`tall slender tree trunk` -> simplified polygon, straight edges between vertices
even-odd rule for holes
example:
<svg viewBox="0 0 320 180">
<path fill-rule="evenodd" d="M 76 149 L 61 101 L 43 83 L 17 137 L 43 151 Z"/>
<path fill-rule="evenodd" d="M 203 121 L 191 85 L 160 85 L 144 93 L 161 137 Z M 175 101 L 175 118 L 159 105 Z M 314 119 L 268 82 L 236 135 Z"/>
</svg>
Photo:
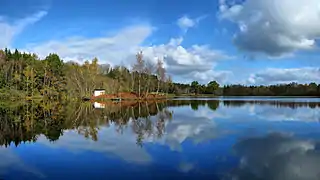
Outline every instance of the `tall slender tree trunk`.
<svg viewBox="0 0 320 180">
<path fill-rule="evenodd" d="M 147 85 L 145 97 L 146 96 L 147 99 L 149 93 L 150 87 L 150 78 L 148 73 Z"/>
<path fill-rule="evenodd" d="M 32 81 L 31 79 L 32 83 L 31 92 L 31 97 L 33 98 L 34 84 L 33 70 L 33 67 L 31 70 L 31 75 Z"/>
<path fill-rule="evenodd" d="M 157 86 L 157 95 L 159 93 L 160 85 L 160 81 L 158 79 Z"/>
<path fill-rule="evenodd" d="M 131 76 L 132 78 L 131 84 L 132 82 L 131 87 L 131 91 L 134 92 L 134 88 L 135 82 L 134 84 L 135 79 L 134 78 L 134 74 L 133 71 Z"/>
<path fill-rule="evenodd" d="M 46 96 L 46 81 L 47 71 L 45 66 L 45 70 L 43 82 L 43 94 L 45 98 Z"/>
<path fill-rule="evenodd" d="M 27 79 L 27 97 L 28 95 L 29 83 L 28 84 L 29 78 L 28 76 Z"/>
<path fill-rule="evenodd" d="M 139 72 L 139 77 L 138 84 L 139 82 L 138 87 L 139 85 L 138 89 L 139 99 L 141 98 L 141 75 Z M 140 106 L 139 105 L 139 107 L 140 107 Z"/>
</svg>

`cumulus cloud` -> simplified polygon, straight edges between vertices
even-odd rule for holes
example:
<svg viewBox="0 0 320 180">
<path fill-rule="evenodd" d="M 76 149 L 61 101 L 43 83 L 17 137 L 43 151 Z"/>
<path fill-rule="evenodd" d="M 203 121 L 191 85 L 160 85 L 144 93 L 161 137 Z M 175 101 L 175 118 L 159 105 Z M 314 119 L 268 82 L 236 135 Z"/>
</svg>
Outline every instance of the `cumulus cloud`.
<svg viewBox="0 0 320 180">
<path fill-rule="evenodd" d="M 185 15 L 178 19 L 177 24 L 182 30 L 186 32 L 189 28 L 191 28 L 195 26 L 202 20 L 207 16 L 201 16 L 195 19 L 192 19 Z"/>
<path fill-rule="evenodd" d="M 279 68 L 267 68 L 267 69 L 257 73 L 253 74 L 251 74 L 247 81 L 248 83 L 253 84 L 273 84 L 288 83 L 295 82 L 302 83 L 306 83 L 315 82 L 320 83 L 320 68 L 312 67 L 304 67 L 300 68 L 283 69 Z"/>
<path fill-rule="evenodd" d="M 320 171 L 318 167 L 320 160 L 320 151 L 317 149 L 318 143 L 308 140 L 301 140 L 289 135 L 279 134 L 275 133 L 264 137 L 251 138 L 243 140 L 236 144 L 234 148 L 236 153 L 241 159 L 239 167 L 234 172 L 232 175 L 232 179 L 236 179 L 240 180 L 245 179 L 262 179 L 285 180 L 296 180 L 319 179 Z"/>
<path fill-rule="evenodd" d="M 225 81 L 231 73 L 226 71 L 217 71 L 213 69 L 218 61 L 233 58 L 221 51 L 212 49 L 207 45 L 193 45 L 188 48 L 182 46 L 181 44 L 185 38 L 181 37 L 177 38 L 172 38 L 168 43 L 150 46 L 140 46 L 153 32 L 153 27 L 146 25 L 141 25 L 139 26 L 133 26 L 125 28 L 113 36 L 104 37 L 89 39 L 82 37 L 76 37 L 70 38 L 60 41 L 51 41 L 34 45 L 29 45 L 26 51 L 38 53 L 42 57 L 54 52 L 59 54 L 66 61 L 72 60 L 81 63 L 85 60 L 91 59 L 97 56 L 101 63 L 107 63 L 113 65 L 117 65 L 122 62 L 130 67 L 135 61 L 135 55 L 138 51 L 142 50 L 145 58 L 155 64 L 158 58 L 164 59 L 164 65 L 168 73 L 174 76 L 179 76 L 186 79 L 195 79 L 206 83 L 209 80 L 214 79 L 221 83 Z"/>
<path fill-rule="evenodd" d="M 239 49 L 252 53 L 263 53 L 272 56 L 281 56 L 294 53 L 295 51 L 302 50 L 307 50 L 314 49 L 317 45 L 317 41 L 320 37 L 320 2 L 316 0 L 295 1 L 289 0 L 249 0 L 239 3 L 235 3 L 235 1 L 221 0 L 219 16 L 220 18 L 229 20 L 237 24 L 239 28 L 238 32 L 234 35 L 234 42 Z"/>
<path fill-rule="evenodd" d="M 224 52 L 212 49 L 207 45 L 194 45 L 189 48 L 185 48 L 180 44 L 183 42 L 183 38 L 179 38 L 175 39 L 171 39 L 169 43 L 165 44 L 156 45 L 147 47 L 142 47 L 145 57 L 149 59 L 154 63 L 159 58 L 165 58 L 165 67 L 169 74 L 177 75 L 183 77 L 187 79 L 195 79 L 206 83 L 210 80 L 216 80 L 220 83 L 226 81 L 232 72 L 226 71 L 219 71 L 214 69 L 218 61 L 222 60 L 231 59 L 232 57 L 224 53 Z"/>
<path fill-rule="evenodd" d="M 122 28 L 116 33 L 94 38 L 89 38 L 77 36 L 73 36 L 58 40 L 53 39 L 48 41 L 26 45 L 21 51 L 35 53 L 42 59 L 50 53 L 56 53 L 66 61 L 72 61 L 80 63 L 97 57 L 102 64 L 108 64 L 113 65 L 126 64 L 130 69 L 135 60 L 135 56 L 138 51 L 143 50 L 145 57 L 155 63 L 158 58 L 164 58 L 165 64 L 168 74 L 179 79 L 187 79 L 186 83 L 194 79 L 206 84 L 209 80 L 216 80 L 220 83 L 224 83 L 232 73 L 228 71 L 218 71 L 213 69 L 216 65 L 216 61 L 231 58 L 222 51 L 212 49 L 207 45 L 200 45 L 196 44 L 186 47 L 181 45 L 184 39 L 183 37 L 173 38 L 167 43 L 151 46 L 141 46 L 152 34 L 155 28 L 148 24 L 141 24 Z M 48 13 L 45 11 L 41 11 L 28 17 L 16 21 L 12 23 L 7 22 L 5 17 L 0 17 L 0 34 L 4 34 L 0 38 L 0 48 L 9 47 L 12 43 L 14 37 L 23 31 L 27 26 L 37 22 Z M 183 15 L 177 22 L 180 28 L 184 30 L 194 27 L 207 16 L 201 16 L 193 19 Z"/>
<path fill-rule="evenodd" d="M 180 18 L 179 18 L 177 22 L 178 26 L 182 29 L 185 30 L 194 26 L 195 26 L 196 22 L 192 19 L 188 18 L 190 17 L 184 16 Z"/>
<path fill-rule="evenodd" d="M 15 22 L 11 23 L 7 22 L 5 17 L 0 16 L 0 35 L 1 33 L 0 40 L 0 48 L 2 48 L 9 47 L 11 44 L 15 36 L 21 33 L 26 27 L 35 23 L 44 17 L 47 13 L 46 11 L 40 11 L 28 17 L 26 17 L 22 19 L 16 20 Z"/>
<path fill-rule="evenodd" d="M 67 61 L 72 60 L 81 63 L 85 60 L 88 60 L 97 57 L 103 63 L 107 63 L 113 65 L 118 65 L 121 61 L 125 62 L 129 60 L 133 61 L 136 53 L 139 48 L 139 46 L 146 38 L 150 36 L 153 30 L 153 27 L 149 25 L 138 25 L 134 26 L 127 27 L 119 31 L 118 33 L 111 36 L 102 37 L 89 39 L 84 37 L 72 37 L 58 41 L 59 40 L 53 40 L 39 44 L 31 44 L 27 46 L 27 51 L 38 53 L 40 57 L 44 57 L 50 53 L 56 53 L 60 55 L 63 59 Z"/>
<path fill-rule="evenodd" d="M 202 72 L 199 71 L 192 73 L 194 78 L 200 80 L 202 82 L 208 82 L 212 80 L 215 80 L 220 83 L 224 83 L 228 81 L 233 74 L 231 71 L 221 71 L 223 70 L 217 71 L 212 69 L 204 72 Z"/>
</svg>

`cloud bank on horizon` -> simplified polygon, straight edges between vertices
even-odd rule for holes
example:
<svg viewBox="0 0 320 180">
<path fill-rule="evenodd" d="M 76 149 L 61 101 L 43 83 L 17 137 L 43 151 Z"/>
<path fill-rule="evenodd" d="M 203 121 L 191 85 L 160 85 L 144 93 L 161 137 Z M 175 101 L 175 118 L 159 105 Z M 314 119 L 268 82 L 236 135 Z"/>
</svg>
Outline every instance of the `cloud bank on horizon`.
<svg viewBox="0 0 320 180">
<path fill-rule="evenodd" d="M 218 0 L 214 2 L 207 0 L 196 3 L 186 4 L 181 1 L 173 2 L 166 0 L 160 2 L 140 0 L 136 2 L 126 1 L 101 1 L 97 0 L 88 4 L 83 0 L 79 2 L 72 0 L 65 4 L 60 4 L 52 1 L 48 9 L 38 8 L 34 4 L 26 4 L 24 8 L 29 9 L 32 13 L 22 13 L 18 6 L 14 6 L 18 1 L 6 2 L 0 9 L 0 48 L 17 48 L 24 51 L 37 53 L 41 58 L 51 53 L 57 53 L 66 61 L 82 62 L 97 57 L 101 63 L 107 63 L 113 65 L 124 64 L 129 67 L 134 63 L 136 51 L 143 50 L 145 58 L 155 63 L 158 58 L 164 58 L 167 71 L 175 81 L 189 83 L 193 80 L 199 80 L 202 84 L 215 79 L 222 84 L 236 83 L 251 84 L 271 84 L 297 82 L 301 83 L 320 82 L 319 40 L 320 36 L 320 2 L 316 0 L 307 0 L 303 2 L 284 0 Z M 174 12 L 166 8 L 170 6 L 178 7 Z M 254 57 L 254 59 L 243 58 L 244 56 Z M 155 9 L 166 9 L 165 11 L 155 11 Z M 66 5 L 75 7 L 69 10 Z M 14 8 L 9 12 L 10 6 Z M 9 7 L 8 11 L 3 7 Z"/>
</svg>

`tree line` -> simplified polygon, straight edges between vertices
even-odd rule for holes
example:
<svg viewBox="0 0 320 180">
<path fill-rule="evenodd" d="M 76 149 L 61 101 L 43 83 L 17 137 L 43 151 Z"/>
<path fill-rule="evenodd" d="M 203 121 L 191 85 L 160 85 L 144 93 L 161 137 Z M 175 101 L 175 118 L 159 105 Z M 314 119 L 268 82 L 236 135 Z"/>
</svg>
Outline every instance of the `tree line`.
<svg viewBox="0 0 320 180">
<path fill-rule="evenodd" d="M 288 84 L 266 85 L 252 86 L 240 85 L 242 84 L 234 85 L 228 85 L 220 86 L 218 82 L 213 80 L 206 84 L 201 84 L 197 81 L 194 81 L 189 84 L 185 84 L 173 83 L 173 89 L 170 89 L 169 93 L 182 94 L 207 94 L 219 96 L 320 96 L 320 84 L 316 84 L 314 81 L 308 84 L 300 84 L 293 82 Z"/>
<path fill-rule="evenodd" d="M 223 87 L 223 95 L 232 96 L 320 96 L 320 84 L 317 84 L 313 82 L 308 84 L 300 84 L 293 82 L 292 83 L 286 84 L 282 84 L 266 86 L 254 86 L 232 85 L 228 85 Z"/>
<path fill-rule="evenodd" d="M 0 50 L 0 88 L 1 98 L 39 97 L 44 97 L 49 99 L 72 98 L 77 98 L 85 96 L 91 96 L 94 89 L 101 88 L 105 89 L 107 93 L 130 92 L 134 92 L 140 95 L 151 92 L 164 93 L 169 92 L 169 88 L 172 83 L 171 77 L 166 75 L 162 60 L 158 60 L 156 65 L 144 60 L 142 52 L 139 52 L 136 57 L 136 62 L 130 69 L 124 66 L 120 65 L 113 67 L 107 64 L 99 64 L 97 57 L 90 61 L 86 61 L 82 64 L 74 62 L 65 62 L 56 54 L 50 54 L 42 60 L 35 54 L 24 53 L 17 50 L 13 52 L 8 49 Z"/>
<path fill-rule="evenodd" d="M 42 59 L 35 54 L 26 53 L 16 50 L 12 52 L 8 49 L 0 50 L 0 94 L 2 99 L 23 98 L 36 98 L 38 97 L 50 99 L 65 99 L 80 98 L 86 96 L 91 96 L 94 89 L 101 88 L 105 89 L 107 93 L 132 92 L 136 93 L 139 97 L 145 94 L 154 93 L 182 95 L 197 95 L 202 94 L 223 96 L 320 96 L 320 84 L 313 83 L 307 84 L 299 84 L 295 83 L 266 86 L 257 86 L 229 85 L 221 86 L 217 81 L 213 80 L 206 84 L 200 84 L 197 80 L 187 84 L 173 82 L 171 76 L 167 74 L 164 64 L 164 60 L 159 58 L 155 64 L 145 59 L 142 52 L 137 53 L 135 63 L 128 67 L 121 65 L 113 66 L 106 64 L 99 64 L 98 59 L 95 58 L 90 61 L 86 61 L 82 64 L 70 61 L 65 63 L 57 54 L 50 54 Z"/>
</svg>

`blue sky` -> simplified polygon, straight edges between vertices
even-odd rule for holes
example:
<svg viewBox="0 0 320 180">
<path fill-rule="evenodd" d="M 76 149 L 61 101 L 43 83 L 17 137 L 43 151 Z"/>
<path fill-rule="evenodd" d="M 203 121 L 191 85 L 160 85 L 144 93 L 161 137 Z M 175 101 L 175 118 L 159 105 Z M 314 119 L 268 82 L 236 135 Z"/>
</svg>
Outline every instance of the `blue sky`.
<svg viewBox="0 0 320 180">
<path fill-rule="evenodd" d="M 168 74 L 172 76 L 174 80 L 181 82 L 189 82 L 195 80 L 205 83 L 211 80 L 216 80 L 222 84 L 234 83 L 255 84 L 267 84 L 295 82 L 306 83 L 313 81 L 320 83 L 320 55 L 318 49 L 320 33 L 320 2 L 316 0 L 308 0 L 304 3 L 287 0 L 280 1 L 274 0 L 204 0 L 200 1 L 186 0 L 182 1 L 156 0 L 104 0 L 70 0 L 66 1 L 58 0 L 28 0 L 24 1 L 12 0 L 3 0 L 0 9 L 0 48 L 8 47 L 36 53 L 43 57 L 50 53 L 57 53 L 66 61 L 72 60 L 80 63 L 87 59 L 98 57 L 100 63 L 107 63 L 112 65 L 123 64 L 129 67 L 134 61 L 134 55 L 137 51 L 142 50 L 147 61 L 154 62 L 159 58 L 164 59 Z"/>
</svg>

